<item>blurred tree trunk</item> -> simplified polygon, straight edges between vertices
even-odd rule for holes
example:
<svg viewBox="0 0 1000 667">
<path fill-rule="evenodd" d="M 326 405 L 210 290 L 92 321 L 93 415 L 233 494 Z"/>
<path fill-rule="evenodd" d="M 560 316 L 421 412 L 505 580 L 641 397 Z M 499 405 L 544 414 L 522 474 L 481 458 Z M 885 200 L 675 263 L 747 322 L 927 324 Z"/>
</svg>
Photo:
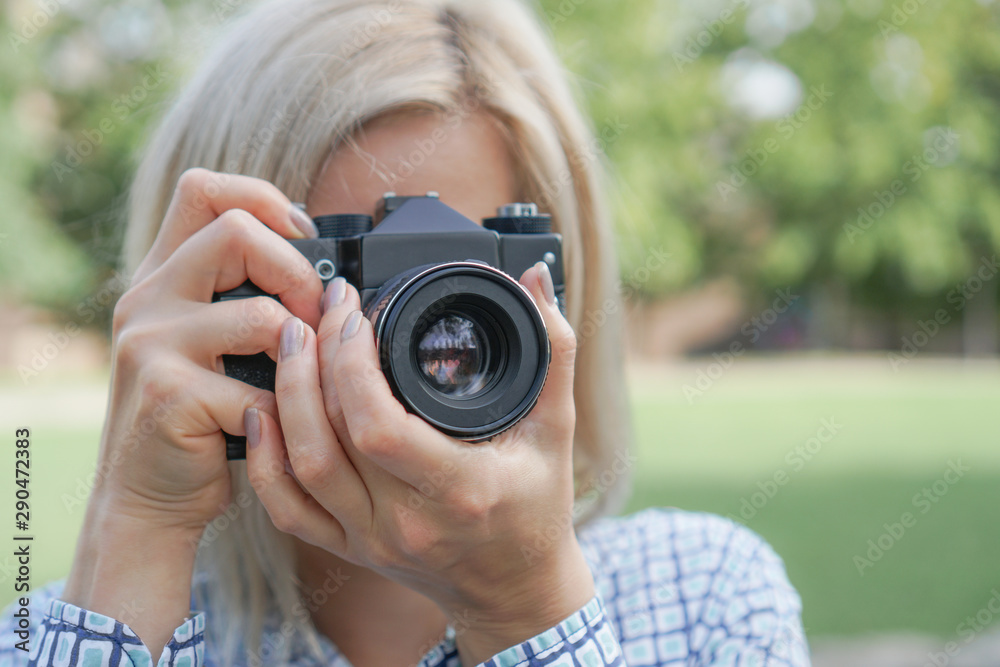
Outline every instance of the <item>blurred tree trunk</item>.
<svg viewBox="0 0 1000 667">
<path fill-rule="evenodd" d="M 809 349 L 849 348 L 852 344 L 851 337 L 851 303 L 847 287 L 842 280 L 833 280 L 814 285 L 809 291 L 809 302 L 811 306 L 811 315 L 807 320 L 806 345 Z"/>
<path fill-rule="evenodd" d="M 990 280 L 984 281 L 983 289 L 973 298 L 967 302 L 963 315 L 963 352 L 966 357 L 984 357 L 998 355 L 998 321 L 997 298 L 997 278 Z"/>
</svg>

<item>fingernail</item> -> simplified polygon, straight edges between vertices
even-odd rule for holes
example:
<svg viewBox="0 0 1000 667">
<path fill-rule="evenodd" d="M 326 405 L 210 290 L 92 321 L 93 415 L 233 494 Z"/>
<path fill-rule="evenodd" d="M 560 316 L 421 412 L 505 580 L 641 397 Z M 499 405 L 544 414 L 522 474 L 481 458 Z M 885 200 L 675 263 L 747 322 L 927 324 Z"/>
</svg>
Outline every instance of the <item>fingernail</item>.
<svg viewBox="0 0 1000 667">
<path fill-rule="evenodd" d="M 544 295 L 549 304 L 554 306 L 556 302 L 553 281 L 548 265 L 544 262 L 539 262 L 535 264 L 538 271 L 538 279 Z"/>
<path fill-rule="evenodd" d="M 295 356 L 302 350 L 304 339 L 304 325 L 302 321 L 297 318 L 292 317 L 287 319 L 282 326 L 280 336 L 279 357 L 279 361 Z"/>
<path fill-rule="evenodd" d="M 348 318 L 343 327 L 341 334 L 341 340 L 346 341 L 355 335 L 359 330 L 361 323 L 362 315 L 361 311 L 354 311 Z"/>
<path fill-rule="evenodd" d="M 326 313 L 330 309 L 343 303 L 346 297 L 346 280 L 342 277 L 338 276 L 330 282 L 324 294 L 321 309 L 322 313 Z"/>
<path fill-rule="evenodd" d="M 249 448 L 253 449 L 257 447 L 260 441 L 261 428 L 258 408 L 249 408 L 245 410 L 244 419 L 244 424 L 247 442 Z"/>
<path fill-rule="evenodd" d="M 295 475 L 290 463 L 287 459 L 284 462 L 284 468 L 287 473 L 295 479 Z"/>
<path fill-rule="evenodd" d="M 292 203 L 289 208 L 288 216 L 290 220 L 302 233 L 306 238 L 318 238 L 319 234 L 316 226 L 312 219 L 296 204 Z"/>
</svg>

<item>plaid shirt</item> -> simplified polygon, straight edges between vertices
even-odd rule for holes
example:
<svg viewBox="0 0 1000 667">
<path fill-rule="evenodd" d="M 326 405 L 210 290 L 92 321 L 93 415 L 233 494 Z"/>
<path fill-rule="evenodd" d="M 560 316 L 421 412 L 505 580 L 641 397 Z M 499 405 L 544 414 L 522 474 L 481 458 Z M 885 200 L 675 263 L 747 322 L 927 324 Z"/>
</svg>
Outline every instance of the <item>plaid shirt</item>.
<svg viewBox="0 0 1000 667">
<path fill-rule="evenodd" d="M 511 647 L 482 664 L 486 667 L 642 667 L 809 667 L 810 661 L 800 618 L 801 601 L 788 580 L 781 560 L 763 540 L 744 527 L 717 516 L 669 509 L 649 509 L 627 517 L 601 519 L 582 528 L 577 535 L 595 579 L 597 594 L 579 610 L 558 625 L 517 646 Z M 79 667 L 152 667 L 151 654 L 126 624 L 59 600 L 65 582 L 61 579 L 31 593 L 30 652 L 18 650 L 13 602 L 0 616 L 0 667 L 28 665 Z M 160 667 L 212 667 L 219 664 L 205 635 L 206 613 L 192 609 L 191 617 L 177 628 L 156 664 Z M 351 666 L 333 644 L 320 635 L 324 658 L 319 661 L 303 646 L 295 645 L 286 667 Z M 459 667 L 454 628 L 450 628 L 444 639 L 421 660 L 419 667 Z"/>
</svg>

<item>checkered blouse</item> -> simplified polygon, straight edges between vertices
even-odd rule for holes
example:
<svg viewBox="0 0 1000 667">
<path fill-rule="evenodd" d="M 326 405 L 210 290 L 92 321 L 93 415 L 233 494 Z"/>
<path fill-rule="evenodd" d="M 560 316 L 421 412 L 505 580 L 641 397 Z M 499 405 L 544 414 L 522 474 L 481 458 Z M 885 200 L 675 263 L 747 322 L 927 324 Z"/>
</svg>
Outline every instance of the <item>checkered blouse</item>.
<svg viewBox="0 0 1000 667">
<path fill-rule="evenodd" d="M 748 529 L 718 516 L 667 509 L 650 509 L 627 517 L 598 520 L 580 530 L 578 536 L 597 584 L 597 593 L 586 605 L 558 625 L 489 659 L 484 667 L 635 667 L 655 665 L 661 667 L 809 667 L 808 649 L 800 619 L 800 599 L 788 580 L 781 560 L 764 541 Z M 31 593 L 29 653 L 19 649 L 13 602 L 0 616 L 0 667 L 28 665 L 79 667 L 152 667 L 151 654 L 126 624 L 58 600 L 65 582 L 61 579 Z M 213 667 L 218 664 L 210 636 L 206 638 L 206 612 L 191 610 L 192 617 L 177 628 L 156 664 L 160 667 Z M 351 666 L 332 643 L 320 636 L 324 657 L 319 661 L 302 646 L 295 645 L 286 667 Z M 421 660 L 419 667 L 459 667 L 454 628 Z"/>
</svg>

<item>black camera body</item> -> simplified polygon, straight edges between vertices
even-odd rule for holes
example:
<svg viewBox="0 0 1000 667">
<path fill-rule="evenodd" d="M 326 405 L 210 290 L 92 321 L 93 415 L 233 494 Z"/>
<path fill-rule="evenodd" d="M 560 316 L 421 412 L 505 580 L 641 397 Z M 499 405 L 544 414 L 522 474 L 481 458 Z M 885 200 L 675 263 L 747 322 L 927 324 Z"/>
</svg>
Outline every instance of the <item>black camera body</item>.
<svg viewBox="0 0 1000 667">
<path fill-rule="evenodd" d="M 564 307 L 564 279 L 560 235 L 551 232 L 551 220 L 532 204 L 511 204 L 500 208 L 497 217 L 485 219 L 481 226 L 441 202 L 435 192 L 419 197 L 400 197 L 388 192 L 380 201 L 376 215 L 342 214 L 315 217 L 319 238 L 288 241 L 312 263 L 324 285 L 340 275 L 360 292 L 362 310 L 373 325 L 381 368 L 396 398 L 409 410 L 449 436 L 468 441 L 483 441 L 513 426 L 533 408 L 546 378 L 550 355 L 547 333 L 536 304 L 516 278 L 540 260 L 548 264 L 560 308 Z M 253 356 L 223 355 L 226 375 L 273 392 L 276 365 L 264 352 Z M 214 295 L 214 301 L 269 296 L 249 281 L 235 289 Z M 228 459 L 245 459 L 245 438 L 226 434 Z"/>
</svg>

